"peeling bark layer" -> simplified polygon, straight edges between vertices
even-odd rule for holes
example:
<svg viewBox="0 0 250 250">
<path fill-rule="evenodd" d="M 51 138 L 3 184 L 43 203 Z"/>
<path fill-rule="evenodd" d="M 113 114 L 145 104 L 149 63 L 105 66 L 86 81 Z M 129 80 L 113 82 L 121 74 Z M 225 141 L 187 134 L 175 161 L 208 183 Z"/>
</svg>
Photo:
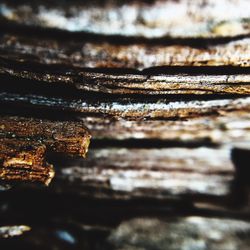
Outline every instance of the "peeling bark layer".
<svg viewBox="0 0 250 250">
<path fill-rule="evenodd" d="M 249 66 L 250 49 L 249 46 L 249 39 L 244 39 L 227 43 L 223 45 L 212 45 L 207 48 L 192 48 L 188 46 L 180 45 L 156 45 L 150 44 L 118 45 L 114 45 L 106 43 L 78 43 L 69 41 L 65 44 L 55 40 L 41 40 L 15 36 L 6 35 L 2 37 L 0 47 L 0 73 L 4 75 L 14 76 L 18 78 L 33 80 L 34 84 L 38 81 L 46 84 L 51 83 L 61 85 L 68 85 L 83 90 L 117 94 L 233 94 L 249 94 L 249 85 L 250 79 L 247 71 L 241 72 L 244 68 Z M 110 72 L 102 73 L 100 68 L 116 68 L 120 69 L 129 68 L 136 70 L 143 70 L 143 72 L 125 73 L 114 73 Z M 208 74 L 204 68 L 198 66 L 242 66 L 243 68 L 238 67 L 228 68 L 221 68 L 211 67 Z M 87 68 L 99 68 L 99 72 L 88 72 Z M 185 67 L 190 67 L 189 73 L 185 72 Z M 196 73 L 191 72 L 196 69 Z"/>
<path fill-rule="evenodd" d="M 42 1 L 17 1 L 5 1 L 1 3 L 0 13 L 3 19 L 14 23 L 45 28 L 53 28 L 76 32 L 83 32 L 106 35 L 116 35 L 128 37 L 141 37 L 152 38 L 167 37 L 182 38 L 186 37 L 190 38 L 199 37 L 231 37 L 249 34 L 249 12 L 250 6 L 249 1 L 245 0 L 229 1 L 224 0 L 219 2 L 215 0 L 201 1 L 203 0 L 195 1 L 184 0 L 178 1 L 163 1 L 159 0 L 153 1 L 136 1 L 123 2 L 108 1 L 81 2 L 77 1 L 68 3 L 59 1 L 46 2 Z"/>
<path fill-rule="evenodd" d="M 90 140 L 90 135 L 86 127 L 80 122 L 57 122 L 35 119 L 31 118 L 17 117 L 11 117 L 7 116 L 5 117 L 1 117 L 0 124 L 0 137 L 6 138 L 13 137 L 20 140 L 39 141 L 44 144 L 50 151 L 55 152 L 78 155 L 83 157 L 87 154 L 88 147 Z"/>
<path fill-rule="evenodd" d="M 47 185 L 49 184 L 54 176 L 53 166 L 46 163 L 45 158 L 46 147 L 40 143 L 27 141 L 22 141 L 15 139 L 5 139 L 1 138 L 0 141 L 0 179 L 7 181 L 22 181 L 41 182 Z"/>
<path fill-rule="evenodd" d="M 87 98 L 81 99 L 75 99 L 69 98 L 65 99 L 56 97 L 51 97 L 29 94 L 19 94 L 2 92 L 0 95 L 0 102 L 6 104 L 30 105 L 30 106 L 43 108 L 52 110 L 73 112 L 85 115 L 95 114 L 108 116 L 116 118 L 143 119 L 145 118 L 150 119 L 180 119 L 189 118 L 211 114 L 222 114 L 237 110 L 248 111 L 250 107 L 250 98 L 248 97 L 232 99 L 202 100 L 173 101 L 166 99 L 160 99 L 144 101 L 132 98 L 122 98 L 114 100 L 100 101 L 96 102 Z"/>
<path fill-rule="evenodd" d="M 90 138 L 90 135 L 86 128 L 79 122 L 54 122 L 46 120 L 42 120 L 31 118 L 2 116 L 0 120 L 0 158 L 1 160 L 0 175 L 1 180 L 8 181 L 16 181 L 39 182 L 45 183 L 47 185 L 49 184 L 54 176 L 54 171 L 52 165 L 46 163 L 46 153 L 47 151 L 51 152 L 64 153 L 68 155 L 76 155 L 85 157 L 87 152 Z"/>
</svg>

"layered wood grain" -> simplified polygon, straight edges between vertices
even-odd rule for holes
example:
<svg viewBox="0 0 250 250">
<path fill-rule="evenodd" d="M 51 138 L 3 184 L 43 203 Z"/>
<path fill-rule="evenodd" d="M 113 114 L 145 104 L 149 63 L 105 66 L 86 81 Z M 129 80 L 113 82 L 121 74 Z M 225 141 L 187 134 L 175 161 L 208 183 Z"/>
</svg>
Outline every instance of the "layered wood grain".
<svg viewBox="0 0 250 250">
<path fill-rule="evenodd" d="M 178 0 L 83 1 L 9 0 L 0 3 L 0 134 L 0 248 L 7 249 L 127 249 L 131 250 L 148 249 L 199 249 L 244 250 L 249 248 L 250 216 L 249 160 L 250 144 L 250 2 L 246 0 Z M 83 159 L 88 151 L 90 132 L 92 136 L 91 148 L 87 158 Z M 48 188 L 36 183 L 48 184 L 53 179 Z"/>
<path fill-rule="evenodd" d="M 24 94 L 1 92 L 0 95 L 0 102 L 4 104 L 16 104 L 36 108 L 40 108 L 60 111 L 62 112 L 66 111 L 84 115 L 103 115 L 116 118 L 139 119 L 180 119 L 189 118 L 211 114 L 222 114 L 237 110 L 248 111 L 250 107 L 250 97 L 235 98 L 200 100 L 190 100 L 174 101 L 170 99 L 151 99 L 144 101 L 134 98 L 121 98 L 113 100 L 108 98 L 106 102 L 103 98 L 96 102 L 90 98 L 69 98 L 49 97 L 44 95 L 30 94 Z"/>
<path fill-rule="evenodd" d="M 224 41 L 196 40 L 192 41 L 188 40 L 173 40 L 162 42 L 149 43 L 138 40 L 125 43 L 123 41 L 117 40 L 98 39 L 72 39 L 66 37 L 63 42 L 61 37 L 52 36 L 39 39 L 39 34 L 27 36 L 22 35 L 13 33 L 5 33 L 1 35 L 0 44 L 0 50 L 2 58 L 12 59 L 18 62 L 33 62 L 50 65 L 62 64 L 70 66 L 85 68 L 98 68 L 102 67 L 115 68 L 128 68 L 140 70 L 146 69 L 151 67 L 168 66 L 228 66 L 226 65 L 236 66 L 249 67 L 249 57 L 250 53 L 249 38 L 245 38 L 229 39 Z"/>
<path fill-rule="evenodd" d="M 115 120 L 111 118 L 89 117 L 82 117 L 80 118 L 92 132 L 93 138 L 99 140 L 110 140 L 122 144 L 122 141 L 131 141 L 131 140 L 146 141 L 150 144 L 150 140 L 154 141 L 157 140 L 154 145 L 167 145 L 166 141 L 172 146 L 171 142 L 178 142 L 183 144 L 187 143 L 206 144 L 216 144 L 214 145 L 225 144 L 236 145 L 243 142 L 247 144 L 250 142 L 250 125 L 249 121 L 250 117 L 248 111 L 238 110 L 240 111 L 233 111 L 226 113 L 221 113 L 218 115 L 206 115 L 202 117 L 197 117 L 181 120 L 172 121 L 170 120 L 134 120 L 134 121 L 123 119 Z"/>
<path fill-rule="evenodd" d="M 245 0 L 229 1 L 202 0 L 196 1 L 183 0 L 179 1 L 164 1 L 160 0 L 150 1 L 113 1 L 109 0 L 91 2 L 93 1 L 81 2 L 77 1 L 71 2 L 52 1 L 48 2 L 38 0 L 34 1 L 3 1 L 0 6 L 1 10 L 0 14 L 5 20 L 19 24 L 47 28 L 54 28 L 74 32 L 85 32 L 94 34 L 109 35 L 115 35 L 129 37 L 144 37 L 148 38 L 171 37 L 185 38 L 206 37 L 231 37 L 249 34 L 249 1 Z"/>
<path fill-rule="evenodd" d="M 248 72 L 250 52 L 249 39 L 241 39 L 223 44 L 210 45 L 206 48 L 195 48 L 190 45 L 171 45 L 137 44 L 120 45 L 102 42 L 85 42 L 69 41 L 62 43 L 55 39 L 38 39 L 9 35 L 2 35 L 0 47 L 0 71 L 1 75 L 13 76 L 20 79 L 34 80 L 34 88 L 37 82 L 42 82 L 47 85 L 52 84 L 73 86 L 77 89 L 84 91 L 91 91 L 116 94 L 146 94 L 151 95 L 166 94 L 249 94 L 249 77 Z M 110 72 L 103 73 L 102 69 L 110 68 Z M 134 73 L 126 73 L 126 69 L 133 69 Z M 96 72 L 89 72 L 96 67 Z M 120 69 L 120 72 L 115 72 L 115 68 Z M 184 67 L 190 67 L 188 72 Z M 218 68 L 214 66 L 224 66 Z M 212 67 L 209 69 L 204 67 Z M 226 66 L 230 68 L 222 68 Z"/>
<path fill-rule="evenodd" d="M 43 143 L 50 151 L 69 154 L 73 155 L 73 154 L 85 157 L 87 152 L 90 141 L 90 134 L 85 126 L 80 122 L 62 122 L 58 121 L 56 122 L 45 120 L 30 118 L 10 116 L 2 116 L 0 122 L 0 137 L 5 138 L 9 138 L 13 137 L 20 140 L 37 141 Z"/>
</svg>

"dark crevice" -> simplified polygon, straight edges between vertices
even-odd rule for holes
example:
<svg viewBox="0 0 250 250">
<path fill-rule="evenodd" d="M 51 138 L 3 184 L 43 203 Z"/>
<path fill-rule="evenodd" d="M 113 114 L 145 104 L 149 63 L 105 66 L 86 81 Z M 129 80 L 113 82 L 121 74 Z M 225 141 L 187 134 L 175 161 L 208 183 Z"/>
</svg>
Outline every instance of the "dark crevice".
<svg viewBox="0 0 250 250">
<path fill-rule="evenodd" d="M 212 148 L 220 146 L 212 142 L 209 138 L 200 140 L 201 141 L 193 142 L 195 141 L 186 142 L 174 141 L 155 139 L 127 139 L 121 140 L 111 139 L 105 138 L 107 139 L 94 139 L 94 137 L 91 141 L 91 148 L 97 148 L 95 149 L 102 148 L 117 148 L 140 149 L 138 148 L 146 149 L 153 148 L 157 149 L 175 147 L 192 148 L 196 148 L 204 146 L 205 147 L 210 147 Z"/>
</svg>

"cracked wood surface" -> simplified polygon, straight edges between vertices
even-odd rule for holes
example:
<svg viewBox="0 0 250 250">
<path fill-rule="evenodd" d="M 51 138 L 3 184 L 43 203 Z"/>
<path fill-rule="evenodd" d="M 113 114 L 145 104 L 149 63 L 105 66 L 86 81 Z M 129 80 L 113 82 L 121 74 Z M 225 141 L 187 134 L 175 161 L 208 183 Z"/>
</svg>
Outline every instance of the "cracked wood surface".
<svg viewBox="0 0 250 250">
<path fill-rule="evenodd" d="M 14 181 L 41 182 L 47 185 L 49 184 L 54 176 L 53 166 L 45 162 L 45 157 L 46 147 L 42 144 L 37 142 L 23 141 L 15 139 L 0 138 L 0 179 L 6 181 Z"/>
<path fill-rule="evenodd" d="M 0 201 L 0 248 L 7 249 L 120 249 L 138 250 L 151 248 L 176 250 L 181 248 L 189 250 L 198 249 L 245 250 L 249 248 L 250 217 L 249 178 L 250 122 L 249 58 L 250 4 L 248 0 L 193 0 L 99 1 L 81 1 L 11 0 L 0 2 L 0 27 L 6 34 L 0 35 L 1 112 L 0 123 L 0 180 Z M 48 184 L 54 175 L 54 170 L 46 159 L 54 165 L 57 173 L 49 187 L 45 188 L 29 182 L 40 182 Z M 90 137 L 89 132 L 82 124 L 86 125 L 93 137 L 92 146 L 87 159 L 80 158 L 86 154 Z"/>
<path fill-rule="evenodd" d="M 174 74 L 161 74 L 155 75 L 145 74 L 141 75 L 137 74 L 122 74 L 118 75 L 112 74 L 84 72 L 75 72 L 71 75 L 67 75 L 51 70 L 46 73 L 37 72 L 30 70 L 14 68 L 12 64 L 9 61 L 9 66 L 0 66 L 0 73 L 3 75 L 13 76 L 20 79 L 33 80 L 34 89 L 39 81 L 46 85 L 57 84 L 60 86 L 72 86 L 79 90 L 85 91 L 89 91 L 112 94 L 140 94 L 147 95 L 186 94 L 198 95 L 205 94 L 234 94 L 243 95 L 250 94 L 250 78 L 248 74 L 216 75 L 208 75 L 204 74 L 196 75 L 189 75 L 184 73 Z"/>
<path fill-rule="evenodd" d="M 249 74 L 240 71 L 248 66 L 249 58 L 249 39 L 242 39 L 221 45 L 220 44 L 208 46 L 208 48 L 193 48 L 185 45 L 152 45 L 142 44 L 118 45 L 103 43 L 80 43 L 69 41 L 65 44 L 55 40 L 45 40 L 9 35 L 3 35 L 1 40 L 0 53 L 1 58 L 0 63 L 0 71 L 2 75 L 14 76 L 18 79 L 34 80 L 34 88 L 37 81 L 46 84 L 51 83 L 63 86 L 68 85 L 84 91 L 92 91 L 117 94 L 198 94 L 249 94 Z M 122 69 L 127 68 L 143 70 L 142 72 L 126 73 L 101 73 L 101 68 L 116 70 L 114 68 Z M 99 68 L 99 72 L 88 72 L 87 68 Z M 190 67 L 191 72 L 186 72 L 185 66 Z M 238 67 L 225 67 L 226 65 L 231 66 L 243 66 L 242 68 Z M 203 66 L 213 66 L 209 69 L 204 68 Z M 216 68 L 215 66 L 223 66 L 224 68 Z M 192 73 L 192 70 L 196 70 L 196 73 Z"/>
<path fill-rule="evenodd" d="M 249 59 L 250 55 L 250 51 L 249 38 L 239 38 L 217 43 L 208 40 L 194 41 L 173 41 L 158 43 L 145 43 L 137 40 L 127 44 L 119 40 L 115 43 L 111 41 L 93 40 L 84 39 L 79 41 L 65 38 L 63 42 L 55 36 L 39 38 L 34 36 L 28 36 L 4 33 L 0 39 L 0 54 L 2 58 L 12 59 L 18 62 L 30 62 L 39 63 L 47 65 L 64 65 L 85 68 L 98 68 L 102 67 L 117 68 L 128 68 L 140 70 L 146 69 L 151 67 L 168 66 L 236 66 L 249 67 L 250 63 Z"/>
<path fill-rule="evenodd" d="M 42 108 L 52 110 L 73 112 L 84 115 L 103 115 L 116 118 L 141 119 L 145 118 L 150 119 L 180 119 L 189 118 L 211 114 L 222 114 L 237 110 L 248 111 L 250 107 L 250 97 L 244 97 L 232 99 L 233 98 L 208 100 L 192 100 L 172 101 L 169 99 L 165 99 L 147 100 L 147 101 L 134 98 L 120 98 L 106 101 L 101 99 L 97 102 L 90 98 L 77 99 L 53 97 L 31 94 L 22 94 L 2 92 L 0 94 L 0 102 L 4 104 L 13 104 L 26 106 L 30 106 L 34 108 Z"/>
<path fill-rule="evenodd" d="M 201 1 L 203 0 L 193 1 L 188 0 L 174 1 L 175 0 L 167 1 L 158 0 L 152 1 L 128 1 L 130 2 L 108 0 L 104 1 L 70 2 L 70 3 L 58 1 L 45 2 L 37 0 L 35 1 L 3 1 L 0 6 L 0 13 L 3 20 L 18 24 L 46 28 L 54 28 L 74 32 L 84 32 L 92 34 L 105 35 L 115 35 L 127 37 L 134 37 L 157 38 L 168 37 L 179 38 L 216 37 L 233 37 L 241 35 L 248 35 L 250 30 L 249 22 L 250 12 L 249 14 L 250 4 L 248 0 L 223 0 L 219 1 L 213 0 Z"/>
<path fill-rule="evenodd" d="M 84 157 L 86 155 L 90 141 L 90 135 L 87 129 L 82 122 L 61 122 L 59 121 L 55 122 L 47 120 L 38 119 L 21 117 L 9 116 L 2 116 L 0 119 L 0 138 L 15 138 L 20 140 L 24 140 L 38 142 L 45 144 L 49 151 L 63 153 L 71 155 L 78 155 Z"/>
</svg>

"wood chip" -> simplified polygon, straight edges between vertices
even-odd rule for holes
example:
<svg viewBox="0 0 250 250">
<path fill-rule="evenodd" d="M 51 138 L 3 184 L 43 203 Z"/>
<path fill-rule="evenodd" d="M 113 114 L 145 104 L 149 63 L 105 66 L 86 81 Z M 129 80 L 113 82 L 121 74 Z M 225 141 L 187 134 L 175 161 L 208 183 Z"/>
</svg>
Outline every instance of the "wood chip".
<svg viewBox="0 0 250 250">
<path fill-rule="evenodd" d="M 25 141 L 21 141 L 16 139 L 6 139 L 0 138 L 0 179 L 6 181 L 18 181 L 41 182 L 47 185 L 49 184 L 54 176 L 53 166 L 46 163 L 45 158 L 46 147 L 44 145 L 34 142 Z"/>
</svg>

